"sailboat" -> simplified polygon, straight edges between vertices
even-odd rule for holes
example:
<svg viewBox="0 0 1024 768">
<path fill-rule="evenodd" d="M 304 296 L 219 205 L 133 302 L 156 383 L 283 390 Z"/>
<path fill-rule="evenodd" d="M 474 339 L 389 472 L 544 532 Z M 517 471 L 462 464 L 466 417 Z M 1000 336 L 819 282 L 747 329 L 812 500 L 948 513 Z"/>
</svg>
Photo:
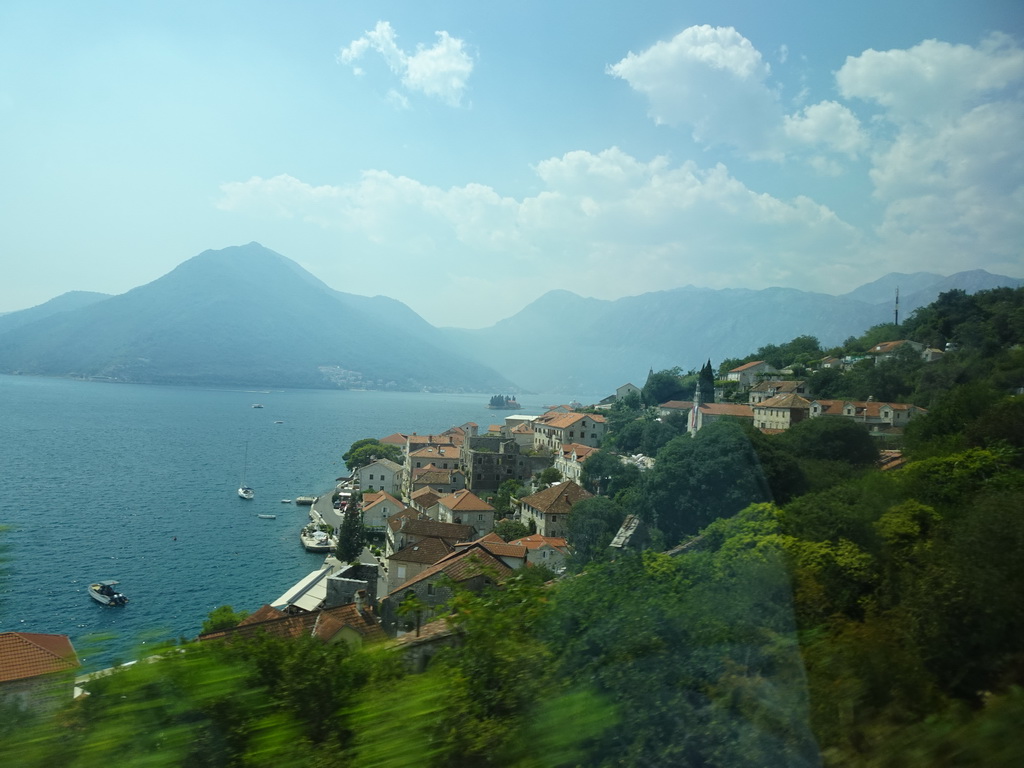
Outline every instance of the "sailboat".
<svg viewBox="0 0 1024 768">
<path fill-rule="evenodd" d="M 254 489 L 246 484 L 245 477 L 247 466 L 248 442 L 246 442 L 245 449 L 245 457 L 243 467 L 242 479 L 237 492 L 240 498 L 250 500 L 254 498 L 255 494 Z"/>
</svg>

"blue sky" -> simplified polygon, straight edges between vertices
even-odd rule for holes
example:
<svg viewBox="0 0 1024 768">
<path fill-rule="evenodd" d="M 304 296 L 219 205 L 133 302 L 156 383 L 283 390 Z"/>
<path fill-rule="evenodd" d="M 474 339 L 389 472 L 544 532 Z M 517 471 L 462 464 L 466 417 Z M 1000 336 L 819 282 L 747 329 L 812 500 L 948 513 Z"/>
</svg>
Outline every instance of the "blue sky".
<svg viewBox="0 0 1024 768">
<path fill-rule="evenodd" d="M 400 299 L 436 326 L 481 327 L 507 317 L 553 288 L 608 299 L 686 285 L 759 288 L 775 285 L 840 294 L 892 271 L 949 273 L 977 268 L 1024 278 L 1024 10 L 1019 2 L 703 2 L 621 3 L 223 2 L 59 2 L 7 0 L 0 4 L 0 254 L 0 312 L 30 307 L 72 289 L 120 293 L 157 278 L 203 250 L 256 241 L 296 261 L 337 290 Z"/>
</svg>

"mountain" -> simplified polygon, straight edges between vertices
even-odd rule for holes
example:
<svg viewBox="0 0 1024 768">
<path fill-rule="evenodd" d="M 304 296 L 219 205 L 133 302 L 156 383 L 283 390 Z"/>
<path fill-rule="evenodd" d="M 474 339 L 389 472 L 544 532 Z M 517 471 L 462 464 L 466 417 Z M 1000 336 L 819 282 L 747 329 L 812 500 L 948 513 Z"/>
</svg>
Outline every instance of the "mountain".
<svg viewBox="0 0 1024 768">
<path fill-rule="evenodd" d="M 530 391 L 573 393 L 610 392 L 627 381 L 641 386 L 649 370 L 699 367 L 704 361 L 746 356 L 764 345 L 783 343 L 801 335 L 814 335 L 824 347 L 835 346 L 877 324 L 891 322 L 896 286 L 900 286 L 901 317 L 906 319 L 915 308 L 931 303 L 941 292 L 959 288 L 970 293 L 999 286 L 1019 286 L 1023 281 L 978 270 L 945 277 L 922 272 L 911 275 L 893 273 L 840 297 L 781 288 L 716 290 L 686 287 L 608 301 L 580 297 L 567 291 L 551 291 L 515 315 L 488 328 L 476 330 L 444 329 L 453 343 L 469 355 L 498 370 Z"/>
<path fill-rule="evenodd" d="M 904 298 L 917 292 L 926 290 L 946 279 L 944 276 L 932 273 L 920 272 L 910 274 L 893 272 L 886 275 L 872 282 L 861 286 L 846 294 L 842 297 L 863 302 L 869 304 L 884 304 L 893 305 L 897 288 Z"/>
<path fill-rule="evenodd" d="M 200 253 L 155 281 L 122 294 L 56 312 L 42 311 L 47 305 L 4 316 L 0 331 L 0 371 L 59 376 L 67 375 L 143 383 L 204 384 L 276 387 L 332 387 L 457 390 L 485 392 L 511 391 L 515 385 L 497 373 L 453 351 L 442 334 L 402 303 L 385 297 L 363 297 L 334 290 L 290 260 L 256 243 Z M 26 321 L 18 321 L 26 313 L 35 314 Z"/>
<path fill-rule="evenodd" d="M 63 312 L 81 308 L 109 298 L 109 294 L 81 291 L 70 291 L 40 305 L 25 310 L 7 313 L 0 315 L 0 334 L 43 318 Z"/>
<path fill-rule="evenodd" d="M 706 361 L 745 356 L 765 345 L 783 343 L 801 335 L 814 335 L 824 347 L 835 346 L 877 324 L 891 321 L 896 286 L 900 288 L 901 319 L 951 289 L 975 291 L 1002 286 L 1020 286 L 1024 281 L 976 270 L 945 277 L 931 273 L 889 274 L 839 297 L 784 288 L 714 290 L 689 286 L 608 301 L 582 297 L 565 290 L 550 291 L 516 314 L 482 330 L 436 329 L 401 302 L 383 296 L 365 297 L 334 290 L 290 260 L 256 243 L 200 253 L 155 281 L 118 296 L 73 292 L 34 308 L 0 316 L 0 372 L 97 378 L 134 382 L 282 387 L 326 387 L 416 389 L 511 393 L 523 390 L 583 395 L 611 391 L 629 381 L 642 386 L 649 369 L 696 368 Z"/>
</svg>

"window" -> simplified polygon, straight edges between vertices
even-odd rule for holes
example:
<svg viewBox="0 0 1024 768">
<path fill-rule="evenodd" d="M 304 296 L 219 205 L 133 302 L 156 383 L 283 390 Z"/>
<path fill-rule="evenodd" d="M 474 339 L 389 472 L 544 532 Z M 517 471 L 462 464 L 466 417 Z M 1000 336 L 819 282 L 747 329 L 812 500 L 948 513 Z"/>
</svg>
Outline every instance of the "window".
<svg viewBox="0 0 1024 768">
<path fill-rule="evenodd" d="M 428 583 L 426 587 L 426 592 L 428 596 L 433 596 L 435 593 L 435 588 L 433 583 Z"/>
<path fill-rule="evenodd" d="M 478 515 L 478 521 L 483 521 L 484 519 L 484 515 L 485 514 L 481 513 L 479 514 Z"/>
</svg>

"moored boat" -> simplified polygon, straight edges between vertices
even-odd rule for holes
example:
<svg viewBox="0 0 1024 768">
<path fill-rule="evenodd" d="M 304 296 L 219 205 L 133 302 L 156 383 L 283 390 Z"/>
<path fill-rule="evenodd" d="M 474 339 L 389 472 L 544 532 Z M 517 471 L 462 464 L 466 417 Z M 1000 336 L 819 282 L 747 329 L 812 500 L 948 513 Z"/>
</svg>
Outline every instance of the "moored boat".
<svg viewBox="0 0 1024 768">
<path fill-rule="evenodd" d="M 245 457 L 243 465 L 242 479 L 239 487 L 237 491 L 239 497 L 246 500 L 250 500 L 254 498 L 255 493 L 254 489 L 246 484 L 245 477 L 247 470 L 248 441 L 245 447 Z"/>
<path fill-rule="evenodd" d="M 258 518 L 265 519 L 276 519 L 276 514 L 258 514 Z"/>
<path fill-rule="evenodd" d="M 90 597 L 102 604 L 112 606 L 123 606 L 128 602 L 128 598 L 114 588 L 120 583 L 113 580 L 107 580 L 90 584 L 88 589 Z"/>
</svg>

